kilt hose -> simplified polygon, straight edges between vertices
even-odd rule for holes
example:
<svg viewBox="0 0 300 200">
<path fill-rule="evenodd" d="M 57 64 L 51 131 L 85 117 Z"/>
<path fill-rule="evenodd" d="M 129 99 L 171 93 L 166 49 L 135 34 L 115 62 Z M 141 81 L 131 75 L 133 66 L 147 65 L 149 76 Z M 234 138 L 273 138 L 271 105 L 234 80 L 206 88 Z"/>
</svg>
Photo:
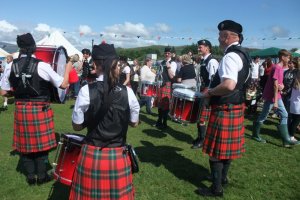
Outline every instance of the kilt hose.
<svg viewBox="0 0 300 200">
<path fill-rule="evenodd" d="M 69 200 L 134 200 L 134 195 L 133 180 L 132 176 L 130 159 L 127 152 L 125 151 L 125 147 L 109 148 L 102 148 L 84 144 L 79 155 L 77 165 L 74 173 Z"/>
<path fill-rule="evenodd" d="M 202 151 L 212 157 L 216 158 L 220 160 L 227 159 L 235 159 L 241 157 L 243 152 L 245 152 L 244 141 L 244 111 L 245 107 L 243 103 L 238 105 L 224 105 L 220 106 L 214 105 L 211 106 L 211 113 L 204 142 Z"/>
<path fill-rule="evenodd" d="M 18 101 L 15 104 L 14 125 L 13 148 L 22 153 L 31 153 L 45 151 L 49 150 L 57 146 L 54 128 L 53 116 L 53 112 L 48 102 L 24 102 Z"/>
<path fill-rule="evenodd" d="M 162 110 L 162 111 L 169 110 L 171 95 L 171 82 L 166 82 L 164 86 L 159 88 L 158 93 L 158 108 Z"/>
</svg>

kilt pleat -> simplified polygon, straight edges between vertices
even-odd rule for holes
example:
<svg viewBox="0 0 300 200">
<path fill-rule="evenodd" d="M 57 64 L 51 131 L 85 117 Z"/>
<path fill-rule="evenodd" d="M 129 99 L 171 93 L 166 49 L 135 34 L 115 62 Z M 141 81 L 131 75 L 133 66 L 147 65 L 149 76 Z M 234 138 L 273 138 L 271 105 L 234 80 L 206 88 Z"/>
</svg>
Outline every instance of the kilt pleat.
<svg viewBox="0 0 300 200">
<path fill-rule="evenodd" d="M 166 82 L 164 86 L 159 88 L 158 91 L 158 108 L 161 108 L 163 110 L 169 110 L 171 95 L 171 82 Z"/>
<path fill-rule="evenodd" d="M 49 103 L 41 102 L 16 102 L 16 106 L 14 116 L 14 129 L 13 144 L 13 148 L 22 153 L 29 153 L 45 151 L 49 150 L 57 146 L 55 134 L 54 130 L 53 113 Z"/>
<path fill-rule="evenodd" d="M 213 106 L 210 116 L 202 151 L 212 157 L 219 159 L 235 159 L 241 157 L 243 152 L 245 152 L 244 141 L 244 105 L 237 105 L 232 107 L 233 110 L 215 110 Z M 242 109 L 234 110 L 238 107 Z"/>
<path fill-rule="evenodd" d="M 123 147 L 111 148 L 103 148 L 101 151 L 99 147 L 88 145 L 83 145 L 78 159 L 77 166 L 75 170 L 69 199 L 72 200 L 120 200 L 134 200 L 134 192 L 130 159 Z"/>
</svg>

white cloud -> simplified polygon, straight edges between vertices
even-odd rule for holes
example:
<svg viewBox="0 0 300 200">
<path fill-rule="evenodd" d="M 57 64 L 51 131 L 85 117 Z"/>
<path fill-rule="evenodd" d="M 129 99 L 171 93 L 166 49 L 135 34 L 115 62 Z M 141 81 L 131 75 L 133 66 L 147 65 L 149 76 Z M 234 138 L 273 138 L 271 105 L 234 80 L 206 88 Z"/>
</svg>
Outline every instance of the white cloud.
<svg viewBox="0 0 300 200">
<path fill-rule="evenodd" d="M 170 27 L 167 25 L 163 23 L 157 23 L 155 26 L 155 27 L 159 33 L 160 32 L 166 33 L 170 31 Z"/>
<path fill-rule="evenodd" d="M 272 28 L 271 26 L 271 31 L 273 35 L 273 37 L 288 37 L 289 35 L 289 30 L 286 29 L 282 27 L 278 26 L 273 26 Z"/>
<path fill-rule="evenodd" d="M 79 28 L 79 32 L 86 35 L 87 34 L 91 34 L 92 33 L 92 29 L 87 25 L 80 25 Z"/>
<path fill-rule="evenodd" d="M 8 33 L 11 32 L 18 30 L 18 27 L 15 26 L 9 23 L 5 20 L 1 20 L 0 23 L 0 31 Z"/>
<path fill-rule="evenodd" d="M 109 34 L 113 34 L 131 36 L 135 36 L 139 35 L 144 37 L 148 37 L 150 34 L 149 30 L 146 28 L 144 24 L 140 23 L 135 24 L 128 22 L 123 23 L 125 24 L 117 24 L 107 27 L 105 27 L 105 32 Z"/>
<path fill-rule="evenodd" d="M 49 25 L 41 23 L 39 24 L 38 24 L 36 28 L 34 30 L 41 32 L 50 32 L 51 29 Z"/>
</svg>

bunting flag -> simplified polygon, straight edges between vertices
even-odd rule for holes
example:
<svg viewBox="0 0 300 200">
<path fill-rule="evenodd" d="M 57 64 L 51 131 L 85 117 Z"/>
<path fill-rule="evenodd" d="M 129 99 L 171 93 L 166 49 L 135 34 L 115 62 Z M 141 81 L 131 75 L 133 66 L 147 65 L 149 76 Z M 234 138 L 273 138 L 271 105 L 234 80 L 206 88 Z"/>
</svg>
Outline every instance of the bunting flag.
<svg viewBox="0 0 300 200">
<path fill-rule="evenodd" d="M 171 36 L 151 35 L 153 36 L 150 35 L 143 39 L 148 40 L 174 40 L 172 39 L 182 40 L 193 41 L 191 42 L 197 41 L 202 39 L 213 40 L 215 41 L 218 40 L 218 37 L 201 37 L 181 36 Z M 251 37 L 245 37 L 244 40 L 248 42 L 255 41 L 262 41 L 289 40 L 300 40 L 300 38 L 299 36 L 295 37 L 253 37 L 249 36 Z M 94 35 L 98 35 L 98 37 L 105 39 L 109 39 L 109 37 L 122 38 L 127 38 L 131 39 L 135 38 L 139 39 L 144 37 L 140 35 L 132 35 L 120 34 L 112 33 L 108 34 L 102 33 L 96 33 L 96 32 L 92 34 Z M 83 32 L 79 32 L 81 38 L 83 36 L 89 37 L 87 36 L 91 36 L 91 34 L 84 34 Z M 63 33 L 67 33 L 65 30 Z"/>
</svg>

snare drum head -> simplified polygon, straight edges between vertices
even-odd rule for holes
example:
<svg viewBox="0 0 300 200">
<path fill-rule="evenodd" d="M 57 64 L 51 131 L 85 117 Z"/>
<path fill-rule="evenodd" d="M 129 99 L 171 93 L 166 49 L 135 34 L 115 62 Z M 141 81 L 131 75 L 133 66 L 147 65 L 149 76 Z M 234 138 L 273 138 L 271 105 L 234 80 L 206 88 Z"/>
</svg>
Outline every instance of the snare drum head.
<svg viewBox="0 0 300 200">
<path fill-rule="evenodd" d="M 84 135 L 76 134 L 62 134 L 62 138 L 65 140 L 70 141 L 74 141 L 78 143 L 83 143 L 83 141 L 85 137 Z"/>
<path fill-rule="evenodd" d="M 173 90 L 173 96 L 181 98 L 194 98 L 195 96 L 195 91 L 188 89 L 181 88 L 177 88 Z"/>
<path fill-rule="evenodd" d="M 180 83 L 173 83 L 172 86 L 173 89 L 180 88 L 187 89 L 191 89 L 192 87 L 191 86 Z"/>
</svg>

